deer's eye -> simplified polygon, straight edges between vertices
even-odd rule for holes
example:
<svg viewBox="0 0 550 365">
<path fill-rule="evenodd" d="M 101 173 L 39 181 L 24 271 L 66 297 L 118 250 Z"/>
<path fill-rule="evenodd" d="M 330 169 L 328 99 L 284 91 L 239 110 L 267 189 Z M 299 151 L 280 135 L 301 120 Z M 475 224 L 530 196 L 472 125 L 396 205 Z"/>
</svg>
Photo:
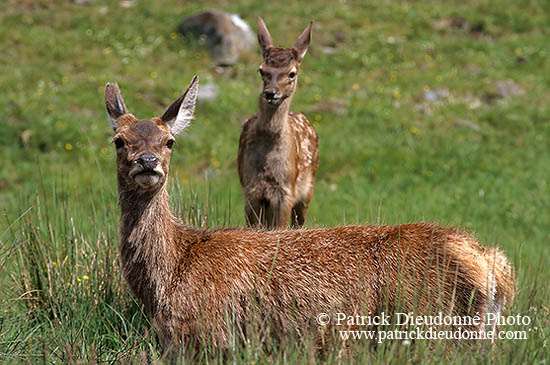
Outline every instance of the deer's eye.
<svg viewBox="0 0 550 365">
<path fill-rule="evenodd" d="M 291 80 L 295 78 L 296 76 L 296 72 L 292 71 L 294 72 L 290 72 L 289 75 L 289 77 Z"/>
<path fill-rule="evenodd" d="M 168 140 L 166 144 L 167 148 L 172 149 L 173 146 L 175 142 L 175 140 L 171 139 L 169 140 Z"/>
<path fill-rule="evenodd" d="M 123 147 L 124 147 L 124 140 L 123 142 L 122 138 L 116 138 L 114 141 L 115 146 L 118 150 L 119 149 Z"/>
</svg>

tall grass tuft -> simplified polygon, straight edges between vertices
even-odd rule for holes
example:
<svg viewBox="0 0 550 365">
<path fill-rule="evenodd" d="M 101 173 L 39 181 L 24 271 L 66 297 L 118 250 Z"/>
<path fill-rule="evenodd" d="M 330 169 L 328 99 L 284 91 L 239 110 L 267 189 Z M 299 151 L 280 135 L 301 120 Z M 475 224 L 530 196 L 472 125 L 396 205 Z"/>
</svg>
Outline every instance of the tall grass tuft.
<svg viewBox="0 0 550 365">
<path fill-rule="evenodd" d="M 81 203 L 62 196 L 55 197 L 57 209 L 43 209 L 40 202 L 53 197 L 39 195 L 28 210 L 12 221 L 6 222 L 9 229 L 2 234 L 2 289 L 0 329 L 0 357 L 7 362 L 50 362 L 69 363 L 165 361 L 148 316 L 131 295 L 120 274 L 117 259 L 118 208 L 111 202 L 105 202 L 103 212 L 90 214 L 79 209 Z M 381 343 L 366 340 L 342 341 L 334 328 L 323 332 L 323 328 L 312 326 L 312 332 L 300 335 L 292 334 L 281 338 L 274 336 L 270 323 L 259 313 L 251 313 L 249 325 L 244 329 L 234 328 L 236 342 L 222 350 L 206 337 L 198 345 L 181 349 L 179 361 L 254 363 L 274 362 L 279 363 L 330 363 L 353 362 L 386 363 L 396 361 L 438 361 L 524 363 L 543 363 L 549 354 L 550 314 L 548 310 L 549 288 L 537 273 L 541 272 L 542 259 L 537 266 L 530 265 L 517 268 L 519 283 L 515 302 L 508 314 L 528 315 L 533 322 L 528 326 L 508 326 L 505 330 L 527 330 L 527 340 L 501 340 L 493 344 L 485 342 L 412 341 L 388 340 Z M 201 201 L 192 187 L 186 191 L 176 184 L 171 189 L 175 209 L 188 223 L 202 227 L 223 227 L 230 223 L 229 215 L 215 204 L 221 199 L 210 196 L 210 201 Z M 231 325 L 231 316 L 229 312 L 227 325 Z"/>
</svg>

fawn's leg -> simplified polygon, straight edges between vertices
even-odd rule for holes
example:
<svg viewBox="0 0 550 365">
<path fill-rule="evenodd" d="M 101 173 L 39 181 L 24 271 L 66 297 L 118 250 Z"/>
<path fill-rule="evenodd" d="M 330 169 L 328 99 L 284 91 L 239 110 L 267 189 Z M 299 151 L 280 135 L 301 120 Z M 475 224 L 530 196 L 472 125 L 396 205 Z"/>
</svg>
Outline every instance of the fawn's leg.
<svg viewBox="0 0 550 365">
<path fill-rule="evenodd" d="M 265 226 L 269 229 L 283 229 L 287 228 L 288 224 L 291 214 L 292 205 L 289 199 L 278 199 L 275 201 L 271 201 L 265 210 Z"/>
<path fill-rule="evenodd" d="M 305 222 L 307 216 L 307 212 L 313 195 L 313 185 L 310 185 L 308 193 L 295 203 L 292 210 L 292 226 L 295 228 L 299 228 L 303 226 Z"/>
<path fill-rule="evenodd" d="M 292 209 L 291 216 L 291 224 L 293 228 L 300 228 L 304 225 L 307 214 L 308 206 L 305 202 L 301 201 L 295 204 Z"/>
<path fill-rule="evenodd" d="M 260 226 L 262 222 L 262 218 L 265 213 L 264 208 L 260 201 L 256 200 L 247 200 L 245 203 L 245 215 L 247 222 L 248 227 Z"/>
</svg>

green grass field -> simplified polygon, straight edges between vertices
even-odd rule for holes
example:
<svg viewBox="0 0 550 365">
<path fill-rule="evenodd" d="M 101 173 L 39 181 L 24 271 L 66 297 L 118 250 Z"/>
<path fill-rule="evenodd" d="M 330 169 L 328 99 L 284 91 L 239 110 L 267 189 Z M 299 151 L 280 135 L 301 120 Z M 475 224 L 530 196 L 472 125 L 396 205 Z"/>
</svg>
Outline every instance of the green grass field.
<svg viewBox="0 0 550 365">
<path fill-rule="evenodd" d="M 189 223 L 200 227 L 244 226 L 243 198 L 235 166 L 241 121 L 256 111 L 261 82 L 256 70 L 261 61 L 259 50 L 242 56 L 239 64 L 220 73 L 201 47 L 184 39 L 176 31 L 183 16 L 212 7 L 240 14 L 255 30 L 258 14 L 264 18 L 276 43 L 290 47 L 310 19 L 315 21 L 312 44 L 304 61 L 292 110 L 303 112 L 314 124 L 320 137 L 320 162 L 307 227 L 320 227 L 354 223 L 393 224 L 422 220 L 469 230 L 487 246 L 499 245 L 511 259 L 517 271 L 517 296 L 510 313 L 532 317 L 527 340 L 503 340 L 494 346 L 422 341 L 404 347 L 400 341 L 389 341 L 377 346 L 363 340 L 344 352 L 338 345 L 319 353 L 303 338 L 267 346 L 256 339 L 225 354 L 203 351 L 195 360 L 265 363 L 348 362 L 455 362 L 548 363 L 550 356 L 550 112 L 550 4 L 547 0 L 399 1 L 320 0 L 307 5 L 298 2 L 222 1 L 189 2 L 172 0 L 128 2 L 97 0 L 81 5 L 71 1 L 7 0 L 0 14 L 0 160 L 0 363 L 160 361 L 162 355 L 148 318 L 122 281 L 117 263 L 118 217 L 114 148 L 103 100 L 104 83 L 118 81 L 129 109 L 141 119 L 159 115 L 185 88 L 195 73 L 203 84 L 214 81 L 220 88 L 219 100 L 198 104 L 193 124 L 175 146 L 170 170 L 172 207 Z M 510 79 L 524 92 L 500 98 L 497 82 Z M 439 101 L 426 101 L 423 93 L 440 89 L 448 90 Z"/>
</svg>

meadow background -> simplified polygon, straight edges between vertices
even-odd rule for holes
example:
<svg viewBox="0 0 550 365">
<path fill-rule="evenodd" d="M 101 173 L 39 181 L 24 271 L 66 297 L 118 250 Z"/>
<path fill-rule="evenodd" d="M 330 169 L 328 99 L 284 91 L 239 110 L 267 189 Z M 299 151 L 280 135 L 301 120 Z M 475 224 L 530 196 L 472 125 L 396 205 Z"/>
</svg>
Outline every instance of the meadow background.
<svg viewBox="0 0 550 365">
<path fill-rule="evenodd" d="M 235 67 L 218 69 L 201 46 L 177 34 L 182 17 L 210 7 L 237 13 L 255 30 L 258 14 L 266 21 L 276 44 L 291 46 L 311 18 L 315 21 L 312 45 L 303 63 L 292 110 L 303 112 L 316 127 L 320 140 L 320 162 L 307 227 L 318 227 L 355 223 L 394 224 L 421 220 L 456 226 L 474 233 L 486 246 L 499 245 L 512 260 L 517 271 L 517 299 L 511 311 L 533 318 L 526 341 L 501 341 L 493 347 L 458 344 L 419 342 L 410 347 L 393 340 L 378 346 L 362 342 L 349 352 L 335 346 L 319 353 L 301 339 L 267 347 L 254 341 L 219 358 L 217 352 L 200 354 L 194 360 L 249 362 L 404 362 L 469 361 L 527 363 L 548 363 L 550 356 L 550 264 L 550 4 L 547 0 L 401 1 L 321 0 L 309 3 L 290 1 L 89 1 L 5 0 L 0 13 L 0 302 L 0 363 L 159 361 L 161 354 L 148 318 L 130 295 L 119 274 L 117 259 L 118 219 L 114 148 L 103 100 L 105 82 L 118 82 L 130 111 L 142 119 L 158 115 L 183 91 L 194 74 L 199 74 L 202 84 L 213 82 L 221 88 L 218 100 L 198 104 L 193 125 L 178 140 L 172 157 L 170 190 L 173 209 L 189 223 L 201 227 L 244 226 L 243 199 L 235 167 L 241 122 L 256 111 L 261 82 L 256 70 L 261 61 L 259 50 L 243 55 Z M 499 81 L 513 82 L 516 93 L 501 92 Z"/>
</svg>

